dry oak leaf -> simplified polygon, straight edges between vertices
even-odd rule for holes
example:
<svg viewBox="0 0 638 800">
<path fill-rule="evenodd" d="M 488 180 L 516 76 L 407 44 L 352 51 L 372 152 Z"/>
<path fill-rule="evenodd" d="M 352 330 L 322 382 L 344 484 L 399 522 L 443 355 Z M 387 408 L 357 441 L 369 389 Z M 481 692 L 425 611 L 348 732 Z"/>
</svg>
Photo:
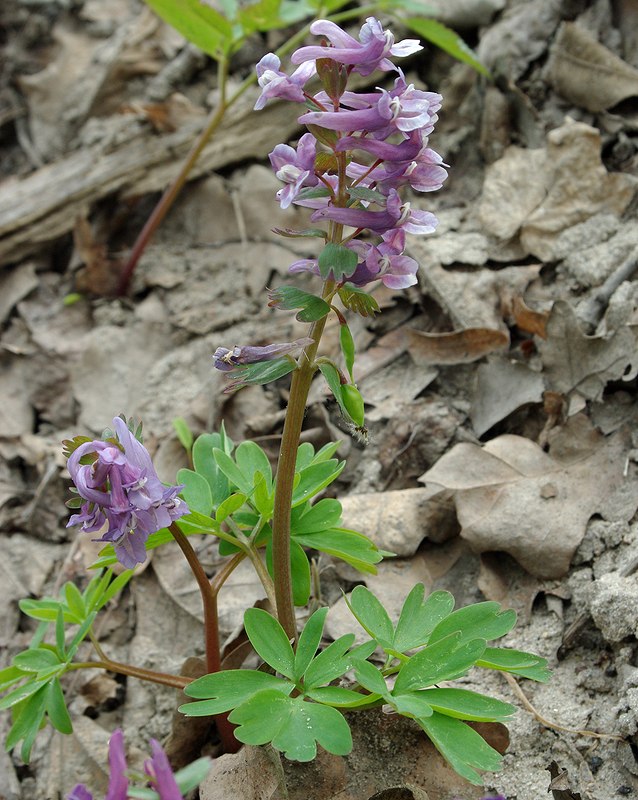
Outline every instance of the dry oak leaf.
<svg viewBox="0 0 638 800">
<path fill-rule="evenodd" d="M 629 442 L 625 431 L 605 439 L 599 435 L 597 445 L 575 457 L 559 461 L 544 452 L 537 444 L 520 436 L 504 435 L 489 442 L 483 447 L 467 443 L 458 444 L 419 479 L 453 490 L 461 534 L 477 552 L 502 551 L 509 553 L 530 573 L 538 578 L 555 579 L 567 574 L 572 556 L 585 534 L 587 522 L 594 513 L 609 519 L 630 519 L 638 505 L 638 487 L 624 471 Z"/>
<path fill-rule="evenodd" d="M 546 326 L 547 340 L 539 344 L 548 388 L 566 394 L 575 390 L 586 399 L 600 401 L 606 385 L 611 380 L 632 380 L 638 373 L 638 355 L 636 345 L 636 329 L 631 326 L 624 326 L 607 336 L 588 336 L 583 333 L 573 308 L 563 301 L 557 301 L 553 307 Z"/>
</svg>

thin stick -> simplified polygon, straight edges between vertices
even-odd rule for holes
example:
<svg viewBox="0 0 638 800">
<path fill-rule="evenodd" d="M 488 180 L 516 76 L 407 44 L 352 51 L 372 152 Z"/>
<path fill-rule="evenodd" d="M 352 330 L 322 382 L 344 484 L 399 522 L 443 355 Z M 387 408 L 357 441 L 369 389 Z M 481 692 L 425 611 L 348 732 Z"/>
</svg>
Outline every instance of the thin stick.
<svg viewBox="0 0 638 800">
<path fill-rule="evenodd" d="M 544 718 L 531 703 L 526 696 L 513 676 L 504 672 L 502 674 L 509 684 L 515 694 L 524 706 L 534 717 L 538 722 L 546 728 L 600 739 L 613 739 L 619 741 L 624 741 L 624 737 L 614 734 L 597 733 L 593 731 L 570 728 L 550 721 Z"/>
</svg>

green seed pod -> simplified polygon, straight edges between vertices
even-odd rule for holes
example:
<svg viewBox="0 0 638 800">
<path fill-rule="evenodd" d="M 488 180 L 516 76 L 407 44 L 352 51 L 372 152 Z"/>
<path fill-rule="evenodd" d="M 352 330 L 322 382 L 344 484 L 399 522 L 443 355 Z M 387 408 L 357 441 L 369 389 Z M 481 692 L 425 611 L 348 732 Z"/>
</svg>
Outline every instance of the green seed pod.
<svg viewBox="0 0 638 800">
<path fill-rule="evenodd" d="M 341 386 L 341 395 L 344 408 L 345 408 L 356 426 L 360 427 L 364 427 L 364 401 L 358 389 L 352 384 L 345 384 Z"/>
</svg>

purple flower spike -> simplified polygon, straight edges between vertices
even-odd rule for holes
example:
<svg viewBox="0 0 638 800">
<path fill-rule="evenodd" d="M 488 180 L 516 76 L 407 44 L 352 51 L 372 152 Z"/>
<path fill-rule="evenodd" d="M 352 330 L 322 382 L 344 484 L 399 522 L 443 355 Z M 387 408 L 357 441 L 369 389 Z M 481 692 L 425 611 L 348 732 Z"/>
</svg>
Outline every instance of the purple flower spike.
<svg viewBox="0 0 638 800">
<path fill-rule="evenodd" d="M 215 369 L 228 372 L 233 370 L 238 366 L 254 363 L 258 363 L 273 360 L 301 349 L 313 343 L 311 338 L 306 337 L 287 343 L 273 344 L 261 347 L 249 346 L 235 346 L 232 350 L 222 347 L 217 348 L 213 356 Z"/>
<path fill-rule="evenodd" d="M 320 58 L 326 58 L 350 66 L 357 72 L 365 76 L 378 69 L 385 71 L 396 69 L 395 65 L 389 60 L 388 56 L 404 57 L 423 49 L 418 40 L 404 40 L 395 44 L 393 34 L 389 31 L 384 31 L 379 20 L 370 16 L 361 28 L 359 42 L 333 22 L 326 20 L 318 20 L 312 24 L 310 30 L 312 34 L 325 37 L 330 43 L 332 47 L 316 46 L 303 47 L 294 52 L 290 60 L 295 64 L 300 64 Z"/>
<path fill-rule="evenodd" d="M 269 99 L 278 98 L 285 99 L 296 102 L 304 102 L 304 95 L 303 88 L 306 83 L 316 72 L 316 66 L 314 62 L 303 63 L 290 77 L 280 70 L 281 63 L 279 58 L 272 52 L 264 56 L 256 66 L 258 78 L 258 84 L 263 89 L 254 107 L 255 110 L 261 110 Z"/>
<path fill-rule="evenodd" d="M 183 486 L 165 487 L 158 478 L 147 450 L 135 437 L 121 418 L 116 417 L 113 421 L 117 442 L 96 440 L 82 444 L 71 453 L 67 467 L 80 496 L 86 501 L 82 506 L 79 514 L 72 515 L 67 526 L 81 525 L 84 532 L 95 532 L 108 524 L 108 529 L 98 541 L 113 543 L 117 559 L 129 570 L 146 560 L 145 542 L 150 535 L 190 512 L 186 503 L 177 497 Z M 94 457 L 91 464 L 80 463 L 85 456 Z"/>
<path fill-rule="evenodd" d="M 285 144 L 279 144 L 269 155 L 269 159 L 278 179 L 287 184 L 277 195 L 282 209 L 288 208 L 295 199 L 303 186 L 311 187 L 317 185 L 319 181 L 314 172 L 314 165 L 316 153 L 316 139 L 310 133 L 306 133 L 299 140 L 297 150 Z"/>
</svg>

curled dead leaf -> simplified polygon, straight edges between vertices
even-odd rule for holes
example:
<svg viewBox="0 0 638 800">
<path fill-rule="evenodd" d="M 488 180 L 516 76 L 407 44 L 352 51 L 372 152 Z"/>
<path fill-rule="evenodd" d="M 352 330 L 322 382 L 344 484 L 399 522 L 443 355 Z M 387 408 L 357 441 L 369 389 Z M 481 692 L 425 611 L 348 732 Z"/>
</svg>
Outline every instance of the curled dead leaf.
<svg viewBox="0 0 638 800">
<path fill-rule="evenodd" d="M 460 364 L 473 362 L 490 353 L 507 349 L 510 341 L 508 333 L 504 331 L 485 328 L 468 328 L 460 331 L 440 333 L 427 333 L 411 329 L 405 329 L 408 341 L 408 351 L 418 367 L 433 364 Z"/>
<path fill-rule="evenodd" d="M 582 27 L 575 23 L 565 22 L 560 28 L 552 49 L 548 67 L 549 77 L 557 92 L 572 103 L 593 112 L 603 111 L 630 97 L 638 96 L 638 71 L 597 41 Z"/>
<path fill-rule="evenodd" d="M 522 297 L 518 296 L 513 298 L 511 311 L 516 325 L 520 330 L 540 337 L 546 340 L 547 336 L 546 328 L 549 313 L 536 311 L 527 306 Z"/>
<path fill-rule="evenodd" d="M 502 551 L 509 553 L 531 574 L 541 578 L 559 578 L 567 572 L 573 555 L 583 538 L 588 520 L 596 513 L 607 519 L 630 519 L 638 505 L 638 488 L 632 478 L 623 472 L 629 445 L 626 434 L 622 432 L 606 439 L 598 435 L 597 442 L 585 450 L 560 460 L 545 452 L 535 443 L 520 436 L 504 435 L 490 441 L 483 447 L 467 443 L 458 444 L 438 461 L 420 480 L 453 490 L 461 534 L 477 552 Z"/>
</svg>

